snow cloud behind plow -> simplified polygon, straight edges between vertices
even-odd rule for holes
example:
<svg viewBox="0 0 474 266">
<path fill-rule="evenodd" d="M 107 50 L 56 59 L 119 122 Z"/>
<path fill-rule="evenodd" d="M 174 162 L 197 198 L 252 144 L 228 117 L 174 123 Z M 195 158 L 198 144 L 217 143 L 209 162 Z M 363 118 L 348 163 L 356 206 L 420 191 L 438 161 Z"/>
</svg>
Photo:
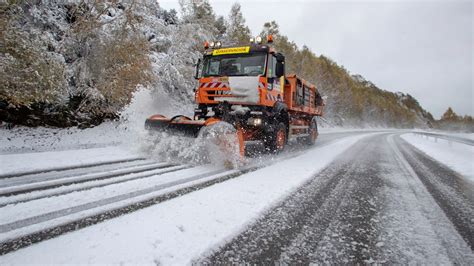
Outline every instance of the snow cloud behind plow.
<svg viewBox="0 0 474 266">
<path fill-rule="evenodd" d="M 239 146 L 235 128 L 229 124 L 224 122 L 220 122 L 212 125 L 203 127 L 196 138 L 192 137 L 184 136 L 167 132 L 159 132 L 151 131 L 146 135 L 141 144 L 141 150 L 151 157 L 158 160 L 174 163 L 197 165 L 210 163 L 216 166 L 224 166 L 227 168 L 234 168 L 240 166 L 242 162 L 239 153 Z"/>
</svg>

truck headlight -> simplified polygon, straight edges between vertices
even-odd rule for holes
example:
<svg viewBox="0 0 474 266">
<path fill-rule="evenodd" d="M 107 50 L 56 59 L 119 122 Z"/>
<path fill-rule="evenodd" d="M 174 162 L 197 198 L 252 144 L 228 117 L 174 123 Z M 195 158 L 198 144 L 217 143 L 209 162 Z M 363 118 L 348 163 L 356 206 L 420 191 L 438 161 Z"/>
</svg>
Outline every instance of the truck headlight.
<svg viewBox="0 0 474 266">
<path fill-rule="evenodd" d="M 247 122 L 248 125 L 254 126 L 258 126 L 262 125 L 263 121 L 262 118 L 249 118 Z"/>
</svg>

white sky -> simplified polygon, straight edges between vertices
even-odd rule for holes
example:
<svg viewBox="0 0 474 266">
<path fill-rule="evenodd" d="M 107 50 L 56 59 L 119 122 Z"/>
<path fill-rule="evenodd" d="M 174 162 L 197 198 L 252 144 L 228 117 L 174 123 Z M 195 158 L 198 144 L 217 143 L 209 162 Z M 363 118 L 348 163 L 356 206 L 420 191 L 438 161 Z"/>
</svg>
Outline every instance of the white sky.
<svg viewBox="0 0 474 266">
<path fill-rule="evenodd" d="M 281 33 L 286 35 L 300 47 L 306 45 L 317 54 L 323 54 L 331 58 L 354 74 L 360 74 L 383 89 L 391 91 L 400 91 L 411 94 L 429 111 L 438 119 L 449 105 L 459 114 L 474 115 L 473 60 L 473 24 L 474 4 L 470 1 L 340 1 L 260 0 L 256 1 L 240 0 L 244 17 L 253 34 L 258 34 L 261 30 L 264 22 L 275 20 L 279 24 Z M 210 0 L 216 14 L 227 16 L 234 1 Z M 160 5 L 167 9 L 174 8 L 179 12 L 179 1 L 161 0 Z"/>
</svg>

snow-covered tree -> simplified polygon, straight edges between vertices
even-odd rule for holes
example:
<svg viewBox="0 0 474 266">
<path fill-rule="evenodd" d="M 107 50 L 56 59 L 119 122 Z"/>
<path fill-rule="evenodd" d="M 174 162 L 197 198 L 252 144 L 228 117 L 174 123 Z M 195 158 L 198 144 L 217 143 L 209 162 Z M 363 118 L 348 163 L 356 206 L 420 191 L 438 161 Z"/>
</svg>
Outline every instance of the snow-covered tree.
<svg viewBox="0 0 474 266">
<path fill-rule="evenodd" d="M 279 25 L 274 21 L 270 21 L 272 22 L 268 22 L 264 23 L 263 28 L 263 29 L 260 35 L 263 37 L 265 37 L 269 35 L 270 34 L 275 36 L 279 35 Z"/>
<path fill-rule="evenodd" d="M 170 11 L 166 10 L 163 9 L 161 12 L 161 17 L 164 21 L 166 25 L 174 25 L 178 23 L 177 11 L 174 9 L 168 10 Z"/>
<path fill-rule="evenodd" d="M 227 39 L 230 43 L 235 45 L 248 43 L 251 36 L 250 34 L 250 30 L 245 23 L 245 19 L 241 11 L 241 6 L 239 3 L 235 3 L 231 8 L 228 19 L 227 34 Z"/>
<path fill-rule="evenodd" d="M 219 16 L 215 22 L 215 27 L 217 31 L 217 39 L 222 39 L 227 30 L 226 22 L 223 16 Z"/>
<path fill-rule="evenodd" d="M 47 103 L 58 103 L 65 91 L 65 69 L 64 60 L 60 57 L 49 51 L 47 41 L 40 35 L 31 32 L 27 32 L 19 30 L 20 26 L 14 21 L 7 21 L 1 26 L 2 36 L 2 43 L 0 46 L 0 100 L 5 101 L 14 106 L 25 106 L 29 107 L 33 104 L 38 102 Z"/>
<path fill-rule="evenodd" d="M 183 21 L 184 23 L 191 24 L 197 24 L 204 29 L 210 31 L 214 34 L 217 34 L 216 23 L 216 16 L 211 5 L 208 0 L 202 0 L 198 1 L 192 0 L 179 0 Z"/>
</svg>

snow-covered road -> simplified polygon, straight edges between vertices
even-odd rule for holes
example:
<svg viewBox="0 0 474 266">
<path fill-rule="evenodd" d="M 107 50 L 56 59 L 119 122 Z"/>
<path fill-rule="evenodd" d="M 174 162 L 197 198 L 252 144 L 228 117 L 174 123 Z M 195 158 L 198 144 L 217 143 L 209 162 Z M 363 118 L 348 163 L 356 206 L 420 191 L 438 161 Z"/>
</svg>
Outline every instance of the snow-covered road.
<svg viewBox="0 0 474 266">
<path fill-rule="evenodd" d="M 0 155 L 2 166 L 0 182 L 0 245 L 1 249 L 0 264 L 50 263 L 145 263 L 182 264 L 194 261 L 219 262 L 262 262 L 277 261 L 293 263 L 304 262 L 366 262 L 473 263 L 474 185 L 461 163 L 441 163 L 425 155 L 429 149 L 436 149 L 441 143 L 417 145 L 413 136 L 395 132 L 348 131 L 322 134 L 314 147 L 307 149 L 292 145 L 284 154 L 253 159 L 242 168 L 229 170 L 210 165 L 197 166 L 172 164 L 144 158 L 140 155 L 113 147 L 44 153 Z M 467 152 L 463 157 L 472 156 L 472 146 L 460 143 L 452 153 Z M 23 168 L 22 157 L 35 163 Z M 45 252 L 53 252 L 55 256 L 44 256 Z M 41 160 L 48 160 L 49 170 Z"/>
<path fill-rule="evenodd" d="M 430 159 L 392 133 L 376 135 L 362 139 L 321 172 L 317 174 L 298 190 L 264 215 L 255 223 L 238 236 L 201 260 L 208 263 L 248 262 L 260 264 L 278 261 L 287 264 L 306 264 L 311 262 L 322 263 L 350 264 L 357 263 L 448 264 L 452 263 L 467 265 L 474 263 L 473 245 L 474 223 L 474 209 L 473 186 L 460 175 Z"/>
</svg>

